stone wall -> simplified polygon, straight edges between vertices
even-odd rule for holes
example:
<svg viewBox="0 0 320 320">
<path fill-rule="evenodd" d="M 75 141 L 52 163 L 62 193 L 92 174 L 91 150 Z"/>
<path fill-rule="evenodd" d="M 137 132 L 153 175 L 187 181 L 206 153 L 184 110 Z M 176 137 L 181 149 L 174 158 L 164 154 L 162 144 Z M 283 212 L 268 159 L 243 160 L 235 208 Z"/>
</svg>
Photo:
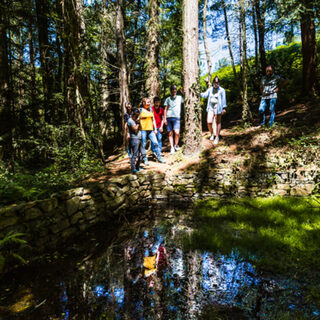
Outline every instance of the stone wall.
<svg viewBox="0 0 320 320">
<path fill-rule="evenodd" d="M 155 173 L 150 171 L 137 175 L 128 175 L 111 179 L 104 183 L 100 183 L 78 188 L 52 195 L 50 199 L 36 201 L 0 208 L 0 238 L 11 231 L 25 233 L 29 244 L 34 248 L 53 247 L 80 232 L 85 230 L 99 222 L 104 221 L 108 222 L 130 213 L 135 209 L 155 204 L 173 205 L 183 202 L 212 197 L 218 198 L 235 196 L 248 197 L 281 195 L 304 196 L 311 195 L 320 183 L 320 172 L 315 170 L 306 171 L 300 170 L 281 172 L 266 171 L 242 172 L 232 169 L 217 169 L 203 172 L 185 173 L 167 177 L 163 174 Z"/>
</svg>

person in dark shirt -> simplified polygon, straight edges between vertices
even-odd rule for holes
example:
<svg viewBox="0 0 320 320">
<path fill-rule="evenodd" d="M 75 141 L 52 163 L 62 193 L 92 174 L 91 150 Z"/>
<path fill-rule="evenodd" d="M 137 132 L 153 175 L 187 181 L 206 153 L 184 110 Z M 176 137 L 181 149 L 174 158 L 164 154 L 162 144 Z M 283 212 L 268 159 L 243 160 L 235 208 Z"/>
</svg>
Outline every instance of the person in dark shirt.
<svg viewBox="0 0 320 320">
<path fill-rule="evenodd" d="M 128 146 L 127 150 L 129 158 L 131 159 L 132 156 L 130 148 L 130 135 L 128 129 L 128 125 L 127 123 L 129 119 L 131 116 L 132 107 L 130 102 L 126 102 L 126 113 L 124 114 L 124 118 L 125 134 L 127 137 L 127 146 Z"/>
<path fill-rule="evenodd" d="M 141 170 L 140 163 L 146 156 L 146 152 L 143 146 L 143 144 L 141 138 L 141 133 L 139 119 L 140 113 L 139 109 L 135 108 L 134 108 L 131 115 L 131 118 L 129 118 L 127 123 L 130 136 L 130 149 L 132 154 L 131 161 L 131 172 L 134 174 Z"/>
</svg>

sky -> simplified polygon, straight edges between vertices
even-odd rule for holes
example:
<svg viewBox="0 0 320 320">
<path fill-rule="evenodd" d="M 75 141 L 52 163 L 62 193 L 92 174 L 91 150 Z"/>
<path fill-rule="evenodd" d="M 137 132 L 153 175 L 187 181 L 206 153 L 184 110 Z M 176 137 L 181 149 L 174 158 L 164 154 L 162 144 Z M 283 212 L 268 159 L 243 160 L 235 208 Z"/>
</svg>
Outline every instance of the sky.
<svg viewBox="0 0 320 320">
<path fill-rule="evenodd" d="M 207 17 L 208 23 L 207 32 L 207 38 L 211 62 L 213 67 L 213 71 L 217 71 L 219 68 L 219 60 L 226 58 L 231 65 L 228 46 L 226 37 L 223 13 L 221 10 L 220 14 L 216 14 L 211 17 L 212 13 L 208 10 Z M 239 59 L 237 55 L 238 49 L 238 22 L 232 13 L 228 12 L 228 19 L 231 42 L 236 46 L 233 50 L 233 54 L 235 58 L 236 64 Z M 284 40 L 283 33 L 278 33 L 270 31 L 266 36 L 265 42 L 266 50 L 270 50 L 276 48 L 277 46 L 282 45 Z M 199 54 L 200 58 L 200 70 L 201 76 L 205 75 L 208 71 L 208 67 L 205 52 L 203 39 L 202 28 L 200 30 Z M 254 47 L 255 47 L 251 20 L 248 16 L 246 20 L 247 24 L 247 56 L 250 57 L 254 55 Z M 267 20 L 273 17 L 267 16 Z M 209 6 L 212 1 L 209 0 Z"/>
</svg>

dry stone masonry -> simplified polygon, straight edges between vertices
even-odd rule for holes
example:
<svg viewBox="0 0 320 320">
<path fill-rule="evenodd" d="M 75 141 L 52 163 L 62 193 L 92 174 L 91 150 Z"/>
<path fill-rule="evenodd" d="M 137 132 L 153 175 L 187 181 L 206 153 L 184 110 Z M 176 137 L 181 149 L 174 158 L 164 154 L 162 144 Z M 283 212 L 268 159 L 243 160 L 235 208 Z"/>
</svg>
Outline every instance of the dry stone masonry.
<svg viewBox="0 0 320 320">
<path fill-rule="evenodd" d="M 152 205 L 173 205 L 183 202 L 212 197 L 216 198 L 231 197 L 255 197 L 280 195 L 285 196 L 308 196 L 317 191 L 320 181 L 320 172 L 315 170 L 306 171 L 302 170 L 285 171 L 281 172 L 265 171 L 250 173 L 245 173 L 232 169 L 218 169 L 205 172 L 183 173 L 168 177 L 166 175 L 149 171 L 138 175 L 128 175 L 110 179 L 103 183 L 98 183 L 55 194 L 49 199 L 36 201 L 0 208 L 0 237 L 10 232 L 20 232 L 25 233 L 29 244 L 33 247 L 40 248 L 54 246 L 102 221 L 110 222 L 122 215 L 129 214 L 135 209 Z"/>
</svg>

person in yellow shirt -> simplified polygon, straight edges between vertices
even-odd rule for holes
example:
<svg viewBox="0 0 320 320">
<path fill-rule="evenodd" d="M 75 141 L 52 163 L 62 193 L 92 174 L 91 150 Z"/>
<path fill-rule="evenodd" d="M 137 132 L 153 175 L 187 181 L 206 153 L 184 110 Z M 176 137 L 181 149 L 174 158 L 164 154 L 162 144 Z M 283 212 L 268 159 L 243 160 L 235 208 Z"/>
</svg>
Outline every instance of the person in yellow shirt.
<svg viewBox="0 0 320 320">
<path fill-rule="evenodd" d="M 143 98 L 142 101 L 142 108 L 140 114 L 140 122 L 141 134 L 142 142 L 145 149 L 147 140 L 148 137 L 153 145 L 154 149 L 157 159 L 160 163 L 165 163 L 165 160 L 161 158 L 159 145 L 156 137 L 157 131 L 154 115 L 150 107 L 151 103 L 149 98 Z M 145 165 L 149 165 L 147 155 L 144 159 L 144 161 Z"/>
</svg>

